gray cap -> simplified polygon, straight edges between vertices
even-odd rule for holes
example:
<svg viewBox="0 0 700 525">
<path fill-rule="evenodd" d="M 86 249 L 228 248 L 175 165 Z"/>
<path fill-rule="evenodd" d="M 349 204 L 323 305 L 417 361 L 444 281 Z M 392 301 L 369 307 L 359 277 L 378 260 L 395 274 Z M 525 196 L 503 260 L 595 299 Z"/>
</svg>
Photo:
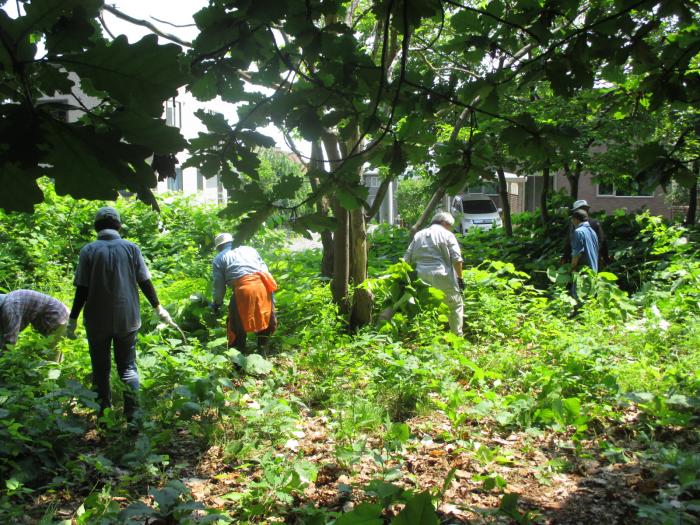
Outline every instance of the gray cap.
<svg viewBox="0 0 700 525">
<path fill-rule="evenodd" d="M 121 220 L 118 212 L 114 207 L 106 206 L 99 209 L 96 213 L 95 218 L 95 222 L 105 219 L 113 219 L 121 224 Z"/>
</svg>

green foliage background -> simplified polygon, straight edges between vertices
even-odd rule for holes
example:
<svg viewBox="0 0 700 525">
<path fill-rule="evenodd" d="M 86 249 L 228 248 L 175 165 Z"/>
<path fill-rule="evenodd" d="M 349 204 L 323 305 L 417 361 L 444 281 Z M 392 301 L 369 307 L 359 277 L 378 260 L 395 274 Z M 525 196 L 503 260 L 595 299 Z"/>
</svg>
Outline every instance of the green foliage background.
<svg viewBox="0 0 700 525">
<path fill-rule="evenodd" d="M 161 216 L 134 200 L 117 200 L 129 237 L 142 247 L 162 300 L 187 332 L 187 343 L 159 325 L 145 302 L 138 346 L 145 422 L 135 435 L 125 429 L 119 405 L 96 427 L 85 339 L 60 343 L 66 359 L 58 366 L 44 339 L 30 329 L 22 333 L 18 346 L 0 355 L 0 478 L 0 515 L 6 523 L 25 515 L 51 524 L 60 503 L 80 523 L 124 523 L 137 519 L 173 518 L 187 524 L 197 510 L 213 521 L 248 523 L 277 519 L 353 522 L 367 516 L 378 519 L 397 503 L 406 503 L 404 520 L 418 511 L 431 516 L 440 486 L 405 487 L 407 458 L 424 437 L 459 447 L 478 466 L 471 477 L 502 500 L 490 516 L 525 516 L 501 471 L 504 452 L 481 445 L 492 436 L 525 435 L 523 447 L 537 447 L 539 436 L 558 444 L 546 452 L 550 465 L 536 474 L 545 486 L 554 472 L 570 470 L 590 459 L 620 468 L 638 461 L 660 482 L 658 491 L 638 497 L 630 512 L 641 519 L 664 524 L 667 517 L 693 520 L 698 490 L 697 463 L 700 351 L 700 269 L 695 233 L 647 215 L 610 217 L 604 220 L 619 270 L 580 277 L 586 304 L 575 318 L 566 288 L 566 274 L 555 267 L 561 245 L 556 238 L 548 245 L 533 216 L 518 216 L 515 238 L 507 240 L 496 231 L 461 237 L 465 256 L 465 339 L 446 333 L 444 312 L 435 303 L 436 295 L 421 286 L 397 259 L 406 247 L 407 231 L 382 225 L 371 236 L 369 287 L 377 293 L 377 317 L 387 304 L 400 311 L 392 321 L 349 334 L 332 303 L 327 281 L 318 277 L 319 252 L 290 253 L 284 246 L 286 232 L 274 226 L 253 239 L 281 287 L 276 295 L 280 321 L 273 356 L 245 355 L 225 348 L 223 319 L 212 319 L 197 294 L 207 295 L 213 235 L 232 226 L 216 209 L 179 197 L 164 197 Z M 49 200 L 34 214 L 1 215 L 0 281 L 3 288 L 34 287 L 70 302 L 72 273 L 79 248 L 94 237 L 91 219 L 98 204 L 57 197 L 48 190 Z M 288 445 L 322 419 L 334 464 L 351 478 L 370 464 L 376 480 L 361 487 L 364 502 L 345 515 L 339 508 L 315 507 L 304 500 L 304 489 L 314 483 L 322 468 Z M 221 460 L 219 476 L 243 474 L 246 481 L 224 497 L 225 504 L 206 509 L 179 479 L 191 477 L 197 456 L 216 450 Z"/>
</svg>

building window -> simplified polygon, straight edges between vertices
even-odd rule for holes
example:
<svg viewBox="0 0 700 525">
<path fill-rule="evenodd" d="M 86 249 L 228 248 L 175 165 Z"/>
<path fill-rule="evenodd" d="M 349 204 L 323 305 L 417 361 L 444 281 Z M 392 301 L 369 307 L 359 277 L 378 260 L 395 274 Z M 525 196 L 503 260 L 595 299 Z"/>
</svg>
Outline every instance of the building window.
<svg viewBox="0 0 700 525">
<path fill-rule="evenodd" d="M 165 116 L 166 124 L 173 127 L 180 128 L 182 127 L 182 103 L 175 100 L 175 98 L 171 98 L 165 102 Z"/>
<path fill-rule="evenodd" d="M 364 177 L 365 185 L 369 188 L 378 188 L 380 185 L 380 181 L 378 176 L 370 175 L 365 175 Z"/>
<path fill-rule="evenodd" d="M 182 168 L 176 166 L 175 170 L 175 174 L 176 174 L 175 178 L 167 178 L 167 189 L 170 191 L 183 191 L 183 177 Z"/>
<path fill-rule="evenodd" d="M 597 195 L 603 197 L 650 197 L 654 195 L 653 191 L 641 189 L 638 184 L 634 183 L 625 184 L 619 186 L 615 184 L 607 183 L 599 183 L 598 186 Z"/>
<path fill-rule="evenodd" d="M 515 182 L 511 182 L 510 185 L 510 194 L 515 195 L 519 195 L 519 184 Z"/>
<path fill-rule="evenodd" d="M 48 109 L 53 118 L 61 122 L 69 122 L 69 112 L 68 108 L 69 100 L 67 99 L 44 99 L 39 101 L 39 105 L 45 105 Z"/>
</svg>

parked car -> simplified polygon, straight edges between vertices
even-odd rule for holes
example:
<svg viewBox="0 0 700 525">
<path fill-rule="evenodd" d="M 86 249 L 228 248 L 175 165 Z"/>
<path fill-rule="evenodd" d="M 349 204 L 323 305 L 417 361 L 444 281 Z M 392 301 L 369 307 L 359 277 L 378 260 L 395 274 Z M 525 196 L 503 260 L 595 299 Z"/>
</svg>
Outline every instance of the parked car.
<svg viewBox="0 0 700 525">
<path fill-rule="evenodd" d="M 489 230 L 493 228 L 502 226 L 502 220 L 500 214 L 502 210 L 496 207 L 493 201 L 488 195 L 482 194 L 463 194 L 455 197 L 452 206 L 452 211 L 456 219 L 456 230 L 460 233 L 465 233 L 472 228 L 479 228 L 485 230 Z"/>
</svg>

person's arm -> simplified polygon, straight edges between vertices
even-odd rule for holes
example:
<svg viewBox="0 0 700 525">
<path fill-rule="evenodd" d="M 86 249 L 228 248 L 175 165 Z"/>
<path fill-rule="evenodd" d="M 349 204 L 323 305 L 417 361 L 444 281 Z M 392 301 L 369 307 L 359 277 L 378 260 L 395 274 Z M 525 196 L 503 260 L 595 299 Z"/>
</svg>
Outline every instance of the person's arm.
<svg viewBox="0 0 700 525">
<path fill-rule="evenodd" d="M 403 260 L 410 265 L 413 265 L 412 260 L 413 253 L 415 242 L 415 240 L 412 240 L 403 257 Z"/>
<path fill-rule="evenodd" d="M 80 286 L 76 286 L 76 288 L 73 302 L 69 317 L 70 319 L 77 320 L 88 297 L 89 289 L 87 286 Z"/>
<path fill-rule="evenodd" d="M 576 271 L 578 268 L 578 264 L 582 256 L 582 253 L 581 253 L 577 255 L 573 257 L 572 256 L 571 265 L 572 271 Z"/>
<path fill-rule="evenodd" d="M 572 271 L 576 271 L 578 267 L 579 262 L 584 252 L 585 248 L 583 233 L 577 230 L 574 230 L 571 242 L 571 251 L 572 257 L 571 261 Z"/>
<path fill-rule="evenodd" d="M 155 289 L 150 279 L 143 281 L 138 283 L 139 287 L 146 298 L 154 309 L 157 309 L 160 303 Z"/>
<path fill-rule="evenodd" d="M 216 258 L 212 264 L 213 295 L 212 304 L 214 308 L 219 308 L 223 303 L 226 287 L 224 271 L 218 267 Z"/>
<path fill-rule="evenodd" d="M 461 254 L 461 249 L 455 235 L 451 233 L 448 234 L 447 246 L 450 259 L 455 272 L 455 276 L 457 280 L 457 284 L 460 290 L 464 290 L 464 282 L 462 278 L 463 260 Z"/>
<path fill-rule="evenodd" d="M 0 327 L 2 328 L 2 332 L 0 335 L 0 349 L 4 348 L 6 344 L 15 344 L 19 335 L 21 324 L 21 317 L 17 311 L 9 305 L 5 304 L 3 308 L 0 311 Z"/>
</svg>

